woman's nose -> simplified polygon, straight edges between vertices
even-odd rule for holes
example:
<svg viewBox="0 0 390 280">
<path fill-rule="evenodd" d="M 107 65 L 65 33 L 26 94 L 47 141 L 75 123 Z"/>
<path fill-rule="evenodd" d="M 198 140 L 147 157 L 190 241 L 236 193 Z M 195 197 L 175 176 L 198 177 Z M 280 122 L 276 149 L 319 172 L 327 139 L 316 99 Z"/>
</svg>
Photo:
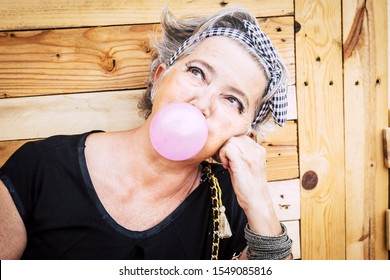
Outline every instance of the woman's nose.
<svg viewBox="0 0 390 280">
<path fill-rule="evenodd" d="M 193 105 L 201 111 L 206 118 L 209 117 L 213 109 L 214 105 L 214 99 L 213 94 L 209 91 L 204 91 L 200 92 L 200 91 L 194 94 L 190 102 L 189 103 Z"/>
</svg>

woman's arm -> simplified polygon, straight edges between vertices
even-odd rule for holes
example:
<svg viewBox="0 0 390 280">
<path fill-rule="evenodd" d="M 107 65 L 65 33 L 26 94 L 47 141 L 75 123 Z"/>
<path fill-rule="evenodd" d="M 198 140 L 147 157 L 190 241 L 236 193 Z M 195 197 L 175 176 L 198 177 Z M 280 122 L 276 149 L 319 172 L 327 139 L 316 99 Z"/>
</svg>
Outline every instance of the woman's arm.
<svg viewBox="0 0 390 280">
<path fill-rule="evenodd" d="M 283 240 L 287 242 L 281 244 L 282 247 L 292 243 L 285 234 L 276 214 L 271 196 L 267 185 L 266 168 L 266 152 L 264 148 L 247 136 L 240 136 L 229 139 L 220 151 L 219 156 L 224 167 L 229 170 L 231 177 L 232 183 L 238 202 L 243 210 L 248 220 L 249 231 L 256 246 L 258 240 L 263 240 L 262 237 L 270 237 L 277 242 Z M 239 259 L 247 259 L 247 247 L 241 255 Z M 291 255 L 286 258 L 292 258 Z"/>
<path fill-rule="evenodd" d="M 27 240 L 26 230 L 23 222 L 7 188 L 6 188 L 4 184 L 0 179 L 0 260 L 13 259 L 19 259 L 22 255 L 26 246 Z"/>
<path fill-rule="evenodd" d="M 240 136 L 229 139 L 221 149 L 219 155 L 224 168 L 228 169 L 230 173 L 233 187 L 239 204 L 244 211 L 247 217 L 250 229 L 260 235 L 271 236 L 277 236 L 281 234 L 282 230 L 274 208 L 271 196 L 267 185 L 266 168 L 266 153 L 265 148 L 255 142 L 249 136 Z"/>
</svg>

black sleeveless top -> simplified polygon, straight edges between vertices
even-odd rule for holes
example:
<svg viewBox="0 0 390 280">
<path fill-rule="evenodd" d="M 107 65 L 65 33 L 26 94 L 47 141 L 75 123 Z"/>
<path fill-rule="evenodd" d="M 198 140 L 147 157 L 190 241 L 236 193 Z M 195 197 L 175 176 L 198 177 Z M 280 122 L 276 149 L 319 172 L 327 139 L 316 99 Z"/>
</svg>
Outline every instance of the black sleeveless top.
<svg viewBox="0 0 390 280">
<path fill-rule="evenodd" d="M 79 135 L 63 136 L 54 136 L 44 140 L 27 143 L 15 152 L 0 170 L 0 178 L 8 189 L 27 229 L 27 245 L 22 259 L 175 259 L 210 259 L 212 243 L 212 218 L 210 188 L 207 180 L 203 181 L 173 212 L 157 225 L 145 231 L 131 231 L 118 224 L 106 211 L 96 193 L 88 172 L 84 152 L 86 138 L 91 132 Z M 220 240 L 219 259 L 230 259 L 234 253 L 239 253 L 247 245 L 244 236 L 244 227 L 247 222 L 245 215 L 239 206 L 232 188 L 229 173 L 219 165 L 213 164 L 212 169 L 221 186 L 226 213 L 233 233 L 232 237 Z"/>
</svg>

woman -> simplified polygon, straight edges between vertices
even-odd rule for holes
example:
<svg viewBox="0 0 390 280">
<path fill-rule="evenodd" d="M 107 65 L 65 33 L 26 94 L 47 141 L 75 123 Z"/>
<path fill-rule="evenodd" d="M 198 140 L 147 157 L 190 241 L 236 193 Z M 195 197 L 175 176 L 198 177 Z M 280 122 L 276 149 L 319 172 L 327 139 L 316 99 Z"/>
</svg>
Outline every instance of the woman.
<svg viewBox="0 0 390 280">
<path fill-rule="evenodd" d="M 158 43 L 151 67 L 149 86 L 139 107 L 146 117 L 145 123 L 133 130 L 110 133 L 95 131 L 80 135 L 51 137 L 45 140 L 26 144 L 17 151 L 0 170 L 0 222 L 0 258 L 77 259 L 279 259 L 291 258 L 291 241 L 287 236 L 285 227 L 278 222 L 267 187 L 264 149 L 249 137 L 270 120 L 282 126 L 286 119 L 286 69 L 265 34 L 258 28 L 255 18 L 243 9 L 231 9 L 206 17 L 190 20 L 177 20 L 165 9 L 162 21 L 164 33 L 162 42 Z M 184 102 L 195 106 L 205 117 L 208 128 L 207 142 L 201 151 L 190 159 L 175 161 L 161 156 L 152 146 L 149 135 L 150 122 L 160 109 L 174 102 Z M 222 164 L 209 164 L 205 161 L 214 155 Z"/>
</svg>

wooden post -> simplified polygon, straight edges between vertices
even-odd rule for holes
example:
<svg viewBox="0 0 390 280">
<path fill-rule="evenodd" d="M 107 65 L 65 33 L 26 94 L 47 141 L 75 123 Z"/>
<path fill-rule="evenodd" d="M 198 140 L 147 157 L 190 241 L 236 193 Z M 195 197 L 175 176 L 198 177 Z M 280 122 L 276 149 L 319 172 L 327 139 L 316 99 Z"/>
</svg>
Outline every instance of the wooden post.
<svg viewBox="0 0 390 280">
<path fill-rule="evenodd" d="M 344 87 L 346 168 L 346 259 L 388 259 L 385 237 L 385 215 L 388 204 L 388 171 L 385 167 L 382 146 L 382 130 L 388 127 L 387 66 L 388 51 L 387 36 L 387 0 L 356 0 L 352 1 L 343 1 L 343 23 Z"/>
<path fill-rule="evenodd" d="M 342 68 L 341 1 L 329 0 L 315 1 L 295 0 L 295 9 L 297 25 L 296 44 L 296 74 L 299 141 L 300 171 L 302 189 L 301 190 L 301 259 L 345 259 L 345 172 L 344 139 L 343 77 Z"/>
</svg>

